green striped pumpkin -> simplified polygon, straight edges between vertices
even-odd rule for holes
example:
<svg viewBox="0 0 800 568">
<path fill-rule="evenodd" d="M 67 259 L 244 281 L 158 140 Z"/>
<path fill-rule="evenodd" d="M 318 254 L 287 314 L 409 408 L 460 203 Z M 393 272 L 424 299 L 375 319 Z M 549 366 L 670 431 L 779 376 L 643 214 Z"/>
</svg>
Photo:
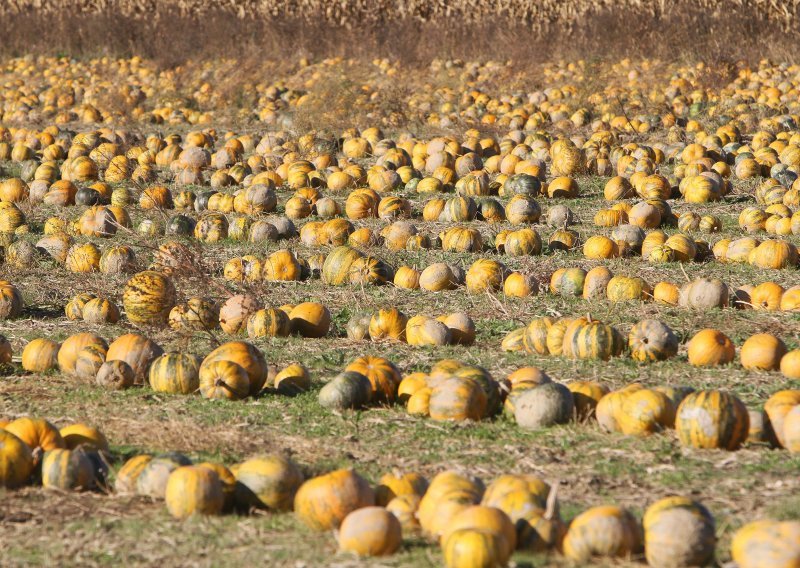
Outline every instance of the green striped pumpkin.
<svg viewBox="0 0 800 568">
<path fill-rule="evenodd" d="M 176 303 L 176 293 L 171 279 L 161 273 L 153 271 L 145 271 L 137 274 L 127 281 L 123 294 L 123 305 L 128 319 L 134 323 L 152 325 L 161 325 L 166 323 L 171 309 Z"/>
<path fill-rule="evenodd" d="M 439 221 L 446 222 L 464 222 L 474 220 L 477 215 L 477 204 L 473 199 L 467 196 L 458 196 L 447 200 L 443 210 L 440 214 Z"/>
<path fill-rule="evenodd" d="M 322 278 L 325 284 L 338 286 L 349 282 L 350 272 L 350 268 L 355 261 L 363 256 L 358 250 L 348 246 L 340 246 L 333 249 L 326 258 L 322 270 Z"/>
<path fill-rule="evenodd" d="M 587 321 L 582 317 L 572 323 L 565 331 L 563 347 L 563 355 L 573 358 L 607 360 L 622 353 L 625 343 L 624 338 L 618 330 L 611 326 L 598 321 Z"/>
<path fill-rule="evenodd" d="M 737 397 L 723 391 L 711 390 L 692 393 L 684 398 L 677 410 L 675 426 L 681 445 L 704 449 L 718 449 L 737 450 L 747 438 L 749 430 L 749 415 L 745 406 Z"/>
<path fill-rule="evenodd" d="M 545 355 L 549 354 L 547 339 L 548 333 L 550 329 L 555 322 L 553 318 L 548 317 L 533 319 L 525 329 L 523 340 L 523 344 L 526 352 L 530 354 L 538 354 Z"/>
<path fill-rule="evenodd" d="M 54 488 L 62 490 L 87 490 L 93 487 L 95 478 L 93 465 L 91 461 L 83 451 L 79 450 L 54 449 L 46 452 L 43 457 L 41 474 L 43 487 Z"/>
<path fill-rule="evenodd" d="M 552 323 L 547 332 L 546 343 L 548 354 L 558 356 L 562 355 L 564 344 L 564 339 L 566 331 L 569 326 L 573 321 L 573 319 L 567 318 L 562 318 Z"/>
<path fill-rule="evenodd" d="M 247 373 L 249 381 L 249 395 L 254 396 L 260 392 L 266 381 L 268 373 L 267 364 L 260 350 L 249 343 L 241 341 L 233 341 L 221 345 L 206 356 L 201 365 L 200 371 L 204 367 L 218 361 L 229 361 L 241 366 Z"/>
<path fill-rule="evenodd" d="M 152 389 L 157 392 L 172 394 L 191 394 L 199 388 L 199 367 L 201 362 L 198 356 L 184 353 L 167 353 L 159 357 L 151 364 L 149 372 L 149 381 Z"/>
<path fill-rule="evenodd" d="M 289 317 L 283 310 L 272 308 L 265 308 L 257 311 L 248 318 L 247 323 L 247 333 L 249 338 L 268 337 L 287 337 L 291 334 L 291 329 Z"/>
</svg>

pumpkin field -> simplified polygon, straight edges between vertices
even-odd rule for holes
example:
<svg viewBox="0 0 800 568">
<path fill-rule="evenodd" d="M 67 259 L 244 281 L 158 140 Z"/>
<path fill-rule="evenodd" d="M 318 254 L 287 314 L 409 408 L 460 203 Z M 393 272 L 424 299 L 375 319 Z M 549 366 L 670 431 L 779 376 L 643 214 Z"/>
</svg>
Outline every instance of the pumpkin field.
<svg viewBox="0 0 800 568">
<path fill-rule="evenodd" d="M 316 24 L 307 20 L 295 54 L 149 53 L 144 35 L 104 48 L 83 42 L 102 26 L 103 3 L 73 2 L 88 14 L 83 24 L 66 19 L 51 29 L 77 29 L 57 53 L 41 46 L 24 53 L 12 33 L 0 51 L 0 565 L 322 566 L 473 567 L 608 566 L 798 568 L 800 559 L 800 65 L 781 50 L 737 59 L 621 50 L 589 55 L 554 48 L 536 62 L 496 56 L 509 39 L 497 38 L 488 56 L 384 57 L 384 43 L 342 55 L 327 35 L 313 48 L 313 25 L 377 24 L 392 3 L 332 8 Z M 541 37 L 576 14 L 556 2 L 531 7 L 513 0 L 507 10 Z M 301 10 L 292 2 L 231 2 L 233 30 L 244 12 L 262 20 Z M 139 19 L 176 3 L 124 2 L 119 16 L 156 32 L 165 21 Z M 411 2 L 399 16 L 426 25 L 447 17 L 447 5 Z M 4 13 L 19 27 L 59 14 L 21 0 Z M 627 2 L 637 22 L 668 16 L 645 3 Z M 761 15 L 778 31 L 794 22 L 773 4 Z M 463 8 L 464 26 L 479 26 L 492 9 Z M 464 39 L 448 31 L 437 46 Z M 242 43 L 259 41 L 242 24 Z M 188 1 L 180 13 L 204 10 Z"/>
</svg>

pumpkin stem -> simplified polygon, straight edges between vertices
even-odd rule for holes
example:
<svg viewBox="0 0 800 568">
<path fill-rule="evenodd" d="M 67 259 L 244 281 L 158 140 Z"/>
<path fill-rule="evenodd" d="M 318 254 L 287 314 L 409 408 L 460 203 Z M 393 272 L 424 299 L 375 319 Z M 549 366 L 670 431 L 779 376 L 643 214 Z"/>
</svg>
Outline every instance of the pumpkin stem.
<svg viewBox="0 0 800 568">
<path fill-rule="evenodd" d="M 559 482 L 557 481 L 551 485 L 549 493 L 547 499 L 546 504 L 546 508 L 544 516 L 545 520 L 552 520 L 555 514 L 555 510 L 557 501 L 557 494 Z"/>
</svg>

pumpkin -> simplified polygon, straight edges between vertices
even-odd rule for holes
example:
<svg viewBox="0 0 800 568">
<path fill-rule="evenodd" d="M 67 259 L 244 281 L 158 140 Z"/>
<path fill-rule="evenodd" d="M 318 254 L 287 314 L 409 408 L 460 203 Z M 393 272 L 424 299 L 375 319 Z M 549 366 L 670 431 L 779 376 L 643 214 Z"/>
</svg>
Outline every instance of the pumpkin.
<svg viewBox="0 0 800 568">
<path fill-rule="evenodd" d="M 740 350 L 740 357 L 742 365 L 745 369 L 752 370 L 761 370 L 770 371 L 779 369 L 782 357 L 786 354 L 787 350 L 785 345 L 782 340 L 770 334 L 764 333 L 753 335 L 745 341 Z"/>
<path fill-rule="evenodd" d="M 225 301 L 220 308 L 219 313 L 219 323 L 223 332 L 231 335 L 235 335 L 246 329 L 248 319 L 259 310 L 259 306 L 258 302 L 252 295 L 233 295 Z"/>
<path fill-rule="evenodd" d="M 786 446 L 784 435 L 784 424 L 785 418 L 792 408 L 800 404 L 800 390 L 781 390 L 771 395 L 764 405 L 764 410 L 769 420 L 770 425 L 776 441 L 780 445 L 784 447 Z"/>
<path fill-rule="evenodd" d="M 586 240 L 583 247 L 584 256 L 588 259 L 607 259 L 614 258 L 619 256 L 619 250 L 617 244 L 609 238 L 601 235 L 595 235 Z"/>
<path fill-rule="evenodd" d="M 315 338 L 320 338 L 325 336 L 329 332 L 331 321 L 331 315 L 327 307 L 317 302 L 306 302 L 296 305 L 290 312 L 289 317 L 292 330 L 304 337 Z"/>
<path fill-rule="evenodd" d="M 787 352 L 782 358 L 780 364 L 780 371 L 787 379 L 800 380 L 800 349 Z"/>
<path fill-rule="evenodd" d="M 506 513 L 498 508 L 482 505 L 473 505 L 465 508 L 454 515 L 441 537 L 440 541 L 443 545 L 453 532 L 464 529 L 483 530 L 502 536 L 501 542 L 506 548 L 502 552 L 508 558 L 516 548 L 517 540 L 517 533 L 514 525 Z"/>
<path fill-rule="evenodd" d="M 441 322 L 450 330 L 451 340 L 453 344 L 472 345 L 474 342 L 476 333 L 474 321 L 465 312 L 457 312 L 438 317 L 437 320 Z"/>
<path fill-rule="evenodd" d="M 66 374 L 74 374 L 78 355 L 84 348 L 93 345 L 100 347 L 105 350 L 108 346 L 104 339 L 92 333 L 80 333 L 69 337 L 60 346 L 57 357 L 59 369 Z"/>
<path fill-rule="evenodd" d="M 398 386 L 397 397 L 400 403 L 405 404 L 411 396 L 420 390 L 427 387 L 427 377 L 426 373 L 416 372 L 405 376 L 403 378 Z"/>
<path fill-rule="evenodd" d="M 746 408 L 742 402 L 734 396 L 720 391 L 700 391 L 688 395 L 678 407 L 675 418 L 675 427 L 681 445 L 704 449 L 718 449 L 737 450 L 748 436 L 749 426 L 749 416 Z"/>
<path fill-rule="evenodd" d="M 791 409 L 785 416 L 782 430 L 783 432 L 782 438 L 784 447 L 792 453 L 800 453 L 800 403 Z"/>
<path fill-rule="evenodd" d="M 628 338 L 628 342 L 632 358 L 638 361 L 646 362 L 664 360 L 676 355 L 678 350 L 678 340 L 673 331 L 664 323 L 658 320 L 642 320 L 633 326 Z"/>
<path fill-rule="evenodd" d="M 91 243 L 73 245 L 68 251 L 65 263 L 67 268 L 70 272 L 81 273 L 87 273 L 99 270 L 99 263 L 101 255 L 98 248 Z"/>
<path fill-rule="evenodd" d="M 165 498 L 167 509 L 172 516 L 178 519 L 184 519 L 193 515 L 216 515 L 222 512 L 225 500 L 222 483 L 216 471 L 207 467 L 193 466 L 183 466 L 174 470 L 169 476 L 166 487 Z"/>
<path fill-rule="evenodd" d="M 677 306 L 679 303 L 680 292 L 677 286 L 668 282 L 658 282 L 653 289 L 653 298 L 658 303 Z"/>
<path fill-rule="evenodd" d="M 161 325 L 166 323 L 170 311 L 176 302 L 175 290 L 171 280 L 166 276 L 156 271 L 145 271 L 135 275 L 127 282 L 123 292 L 123 306 L 129 320 L 135 323 L 151 325 Z"/>
<path fill-rule="evenodd" d="M 687 345 L 688 359 L 691 365 L 699 367 L 725 365 L 731 363 L 735 357 L 735 348 L 732 342 L 726 335 L 719 331 L 714 329 L 704 329 L 695 334 Z"/>
<path fill-rule="evenodd" d="M 560 295 L 565 296 L 580 296 L 582 295 L 585 283 L 586 271 L 580 268 L 568 268 L 562 273 L 558 287 Z"/>
<path fill-rule="evenodd" d="M 401 474 L 398 472 L 392 472 L 382 476 L 378 485 L 375 490 L 376 500 L 376 504 L 380 506 L 385 506 L 393 499 L 399 496 L 406 495 L 415 495 L 421 498 L 428 489 L 428 481 L 421 475 L 414 473 Z"/>
<path fill-rule="evenodd" d="M 731 545 L 731 555 L 735 564 L 741 568 L 794 568 L 800 560 L 800 521 L 786 521 L 760 520 L 745 525 L 734 534 Z"/>
<path fill-rule="evenodd" d="M 250 383 L 247 371 L 239 365 L 228 360 L 218 360 L 208 363 L 204 362 L 199 371 L 199 390 L 204 398 L 215 399 L 239 400 L 248 396 L 250 389 Z"/>
<path fill-rule="evenodd" d="M 109 452 L 109 447 L 106 437 L 98 430 L 90 426 L 83 424 L 73 424 L 63 428 L 59 432 L 63 439 L 67 449 L 73 450 L 81 448 L 97 451 Z"/>
<path fill-rule="evenodd" d="M 291 324 L 288 316 L 284 311 L 274 308 L 258 309 L 247 318 L 246 326 L 248 338 L 271 337 L 286 337 L 290 335 L 291 329 Z"/>
<path fill-rule="evenodd" d="M 99 386 L 113 390 L 121 390 L 134 385 L 135 379 L 135 375 L 133 370 L 127 362 L 123 361 L 115 360 L 113 361 L 106 361 L 102 364 L 97 372 L 95 379 L 95 383 Z"/>
<path fill-rule="evenodd" d="M 781 301 L 784 291 L 783 287 L 774 282 L 765 282 L 754 287 L 750 293 L 750 304 L 754 310 L 765 310 L 772 311 L 780 309 Z"/>
<path fill-rule="evenodd" d="M 65 306 L 65 314 L 68 319 L 72 321 L 75 321 L 83 319 L 83 309 L 87 302 L 97 297 L 93 294 L 83 293 L 84 294 L 79 294 L 72 298 Z"/>
<path fill-rule="evenodd" d="M 38 338 L 30 341 L 25 347 L 22 352 L 21 361 L 23 369 L 27 371 L 41 373 L 46 372 L 57 367 L 58 363 L 58 353 L 60 348 L 60 344 L 54 341 L 44 338 Z"/>
<path fill-rule="evenodd" d="M 76 359 L 74 376 L 84 380 L 91 381 L 94 380 L 100 368 L 105 361 L 106 351 L 102 346 L 90 345 L 80 351 Z"/>
<path fill-rule="evenodd" d="M 460 568 L 483 567 L 505 566 L 510 558 L 506 552 L 509 548 L 509 544 L 502 535 L 483 530 L 466 528 L 451 532 L 443 544 L 444 564 L 447 568 Z"/>
<path fill-rule="evenodd" d="M 200 368 L 201 373 L 204 366 L 209 365 L 217 361 L 228 361 L 237 364 L 245 370 L 249 383 L 249 395 L 254 396 L 260 392 L 266 382 L 268 370 L 266 362 L 261 351 L 249 343 L 241 341 L 234 341 L 223 344 L 209 353 L 203 361 Z"/>
<path fill-rule="evenodd" d="M 150 339 L 138 334 L 131 333 L 120 336 L 108 346 L 108 350 L 106 354 L 106 361 L 120 360 L 126 362 L 133 370 L 136 384 L 144 384 L 148 374 L 150 366 L 155 359 L 164 353 L 160 346 Z"/>
<path fill-rule="evenodd" d="M 608 299 L 613 302 L 618 302 L 644 299 L 652 294 L 652 290 L 648 284 L 640 277 L 629 277 L 617 275 L 612 277 L 607 284 L 606 293 Z"/>
<path fill-rule="evenodd" d="M 673 426 L 675 418 L 675 407 L 667 395 L 657 390 L 639 389 L 623 399 L 621 407 L 615 417 L 622 433 L 628 435 L 645 436 Z"/>
<path fill-rule="evenodd" d="M 400 266 L 397 270 L 393 281 L 394 285 L 400 288 L 408 289 L 412 290 L 420 288 L 420 282 L 421 272 L 420 272 L 414 268 L 406 266 Z"/>
<path fill-rule="evenodd" d="M 371 322 L 372 316 L 365 314 L 355 314 L 348 322 L 346 326 L 346 334 L 349 339 L 359 341 L 365 340 L 370 338 L 369 333 L 369 327 Z"/>
<path fill-rule="evenodd" d="M 525 274 L 517 272 L 513 272 L 506 277 L 503 287 L 503 291 L 506 296 L 513 297 L 526 297 L 536 295 L 539 288 L 539 284 L 537 280 L 533 275 Z"/>
<path fill-rule="evenodd" d="M 501 350 L 508 352 L 524 351 L 524 339 L 526 328 L 518 328 L 508 333 L 501 342 Z"/>
<path fill-rule="evenodd" d="M 354 471 L 347 469 L 342 469 L 308 480 L 299 487 L 294 499 L 294 511 L 299 520 L 309 528 L 316 531 L 323 531 L 338 528 L 347 515 L 356 510 L 374 505 L 375 495 L 368 482 Z"/>
<path fill-rule="evenodd" d="M 11 489 L 20 486 L 26 482 L 34 470 L 34 459 L 30 447 L 13 433 L 4 428 L 0 428 L 0 486 Z"/>
<path fill-rule="evenodd" d="M 445 263 L 435 263 L 425 268 L 420 274 L 419 285 L 423 290 L 436 292 L 444 290 L 448 290 L 456 288 L 458 284 L 457 280 L 450 266 Z"/>
<path fill-rule="evenodd" d="M 349 281 L 350 270 L 354 261 L 363 256 L 360 252 L 348 246 L 340 246 L 333 249 L 326 258 L 322 270 L 322 278 L 325 283 L 329 285 L 341 285 Z"/>
<path fill-rule="evenodd" d="M 609 393 L 608 388 L 601 384 L 593 381 L 572 381 L 566 384 L 573 396 L 574 405 L 576 416 L 579 420 L 587 420 L 594 415 L 598 404 L 603 397 Z"/>
<path fill-rule="evenodd" d="M 478 259 L 471 265 L 466 274 L 466 287 L 469 293 L 482 293 L 488 291 L 497 291 L 501 289 L 507 272 L 506 268 L 502 263 L 489 259 Z"/>
<path fill-rule="evenodd" d="M 438 346 L 449 344 L 452 340 L 452 334 L 449 328 L 441 322 L 430 317 L 422 315 L 418 315 L 409 319 L 406 325 L 406 339 L 409 345 L 416 346 L 421 346 L 425 345 Z"/>
<path fill-rule="evenodd" d="M 371 386 L 370 402 L 393 402 L 397 395 L 397 390 L 401 380 L 401 376 L 399 371 L 394 364 L 384 358 L 369 356 L 365 356 L 356 359 L 345 367 L 345 372 L 351 371 L 361 374 L 369 379 Z"/>
<path fill-rule="evenodd" d="M 116 305 L 106 299 L 100 298 L 95 298 L 88 301 L 84 306 L 82 311 L 84 321 L 94 324 L 115 323 L 119 320 L 120 314 L 119 310 Z"/>
<path fill-rule="evenodd" d="M 389 339 L 404 341 L 406 326 L 408 320 L 407 316 L 396 308 L 391 308 L 387 309 L 380 309 L 372 315 L 369 325 L 369 336 L 372 340 Z"/>
<path fill-rule="evenodd" d="M 149 370 L 149 381 L 151 388 L 155 391 L 170 394 L 191 394 L 199 389 L 199 369 L 201 362 L 200 358 L 186 353 L 169 353 L 160 356 L 153 361 Z"/>
<path fill-rule="evenodd" d="M 402 542 L 402 530 L 399 520 L 391 513 L 382 507 L 371 506 L 354 510 L 345 517 L 340 526 L 338 536 L 339 549 L 344 552 L 350 552 L 360 556 L 389 556 L 398 550 Z"/>
<path fill-rule="evenodd" d="M 413 533 L 418 531 L 420 527 L 416 514 L 421 498 L 420 496 L 413 494 L 405 494 L 394 498 L 385 505 L 386 510 L 397 518 L 401 525 L 403 533 Z"/>
<path fill-rule="evenodd" d="M 42 485 L 47 488 L 53 488 L 63 490 L 89 490 L 95 485 L 95 476 L 93 464 L 87 455 L 81 450 L 54 449 L 46 452 L 43 457 L 41 471 Z"/>
<path fill-rule="evenodd" d="M 685 497 L 669 497 L 660 500 L 649 506 L 644 515 L 643 522 L 645 550 L 648 565 L 658 568 L 671 568 L 708 565 L 713 559 L 716 541 L 714 516 L 701 504 Z"/>
<path fill-rule="evenodd" d="M 246 507 L 263 508 L 275 511 L 289 511 L 293 507 L 295 496 L 304 479 L 301 471 L 293 461 L 280 455 L 264 455 L 251 458 L 239 465 L 235 472 L 237 483 L 235 493 L 235 498 L 240 507 Z"/>
<path fill-rule="evenodd" d="M 564 339 L 567 328 L 574 320 L 567 318 L 562 318 L 552 323 L 552 324 L 547 331 L 547 337 L 546 341 L 547 351 L 550 355 L 559 356 L 561 355 L 563 351 Z"/>
<path fill-rule="evenodd" d="M 780 269 L 792 267 L 798 265 L 798 254 L 797 247 L 792 243 L 781 240 L 766 240 L 759 244 L 749 255 L 749 263 L 759 268 Z"/>
<path fill-rule="evenodd" d="M 469 378 L 451 377 L 443 380 L 432 388 L 429 401 L 429 414 L 432 419 L 442 421 L 448 421 L 479 420 L 486 416 L 488 402 L 486 393 L 479 383 Z"/>
<path fill-rule="evenodd" d="M 634 383 L 623 388 L 612 392 L 604 396 L 598 401 L 595 412 L 598 422 L 602 429 L 608 432 L 622 432 L 619 420 L 625 400 L 634 393 L 643 388 L 640 384 Z"/>
<path fill-rule="evenodd" d="M 609 284 L 613 277 L 613 275 L 609 269 L 603 266 L 599 266 L 592 269 L 585 274 L 583 288 L 581 296 L 585 299 L 595 299 L 607 296 L 607 289 Z"/>
<path fill-rule="evenodd" d="M 292 395 L 306 391 L 311 387 L 311 380 L 310 375 L 306 367 L 301 364 L 291 364 L 276 374 L 274 381 L 274 385 L 280 394 Z"/>
<path fill-rule="evenodd" d="M 319 392 L 318 399 L 321 406 L 328 408 L 339 410 L 358 408 L 362 407 L 370 400 L 373 389 L 372 384 L 369 379 L 362 374 L 354 371 L 347 371 L 338 375 L 328 382 Z"/>
<path fill-rule="evenodd" d="M 513 399 L 514 411 L 514 416 L 517 423 L 524 428 L 537 429 L 567 422 L 572 419 L 575 412 L 574 398 L 571 391 L 564 385 L 553 382 L 545 382 L 533 388 L 524 390 Z"/>
<path fill-rule="evenodd" d="M 630 557 L 639 550 L 641 545 L 641 530 L 638 523 L 630 513 L 623 509 L 613 506 L 599 506 L 591 508 L 577 516 L 571 523 L 563 541 L 563 552 L 566 557 L 574 561 L 584 563 L 593 557 Z"/>
<path fill-rule="evenodd" d="M 580 317 L 568 325 L 564 333 L 562 352 L 563 355 L 574 358 L 607 360 L 613 356 L 618 356 L 624 348 L 624 340 L 619 331 L 612 327 L 597 321 L 588 321 Z"/>
<path fill-rule="evenodd" d="M 139 495 L 146 496 L 156 499 L 164 499 L 169 478 L 172 472 L 180 467 L 191 465 L 191 461 L 183 455 L 175 453 L 170 453 L 157 456 L 142 462 L 131 464 L 130 476 L 135 479 L 135 492 Z"/>
</svg>

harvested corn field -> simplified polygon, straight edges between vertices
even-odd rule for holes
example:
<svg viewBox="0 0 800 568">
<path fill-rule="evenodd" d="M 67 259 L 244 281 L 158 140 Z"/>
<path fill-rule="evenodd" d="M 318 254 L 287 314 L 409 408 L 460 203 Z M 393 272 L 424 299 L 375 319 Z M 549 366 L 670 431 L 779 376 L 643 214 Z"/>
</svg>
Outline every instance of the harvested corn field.
<svg viewBox="0 0 800 568">
<path fill-rule="evenodd" d="M 0 565 L 234 565 L 267 561 L 270 566 L 685 566 L 794 567 L 800 562 L 800 71 L 792 46 L 795 7 L 790 3 L 714 3 L 683 10 L 684 3 L 505 4 L 339 3 L 330 7 L 282 2 L 164 3 L 16 2 L 5 5 L 7 38 L 0 57 Z M 627 25 L 626 36 L 596 41 L 592 29 Z M 671 34 L 672 52 L 644 43 Z M 426 44 L 416 39 L 447 22 L 447 30 Z M 198 25 L 169 37 L 162 32 L 186 21 Z M 692 33 L 704 49 L 677 48 Z M 52 21 L 37 40 L 25 30 Z"/>
</svg>

